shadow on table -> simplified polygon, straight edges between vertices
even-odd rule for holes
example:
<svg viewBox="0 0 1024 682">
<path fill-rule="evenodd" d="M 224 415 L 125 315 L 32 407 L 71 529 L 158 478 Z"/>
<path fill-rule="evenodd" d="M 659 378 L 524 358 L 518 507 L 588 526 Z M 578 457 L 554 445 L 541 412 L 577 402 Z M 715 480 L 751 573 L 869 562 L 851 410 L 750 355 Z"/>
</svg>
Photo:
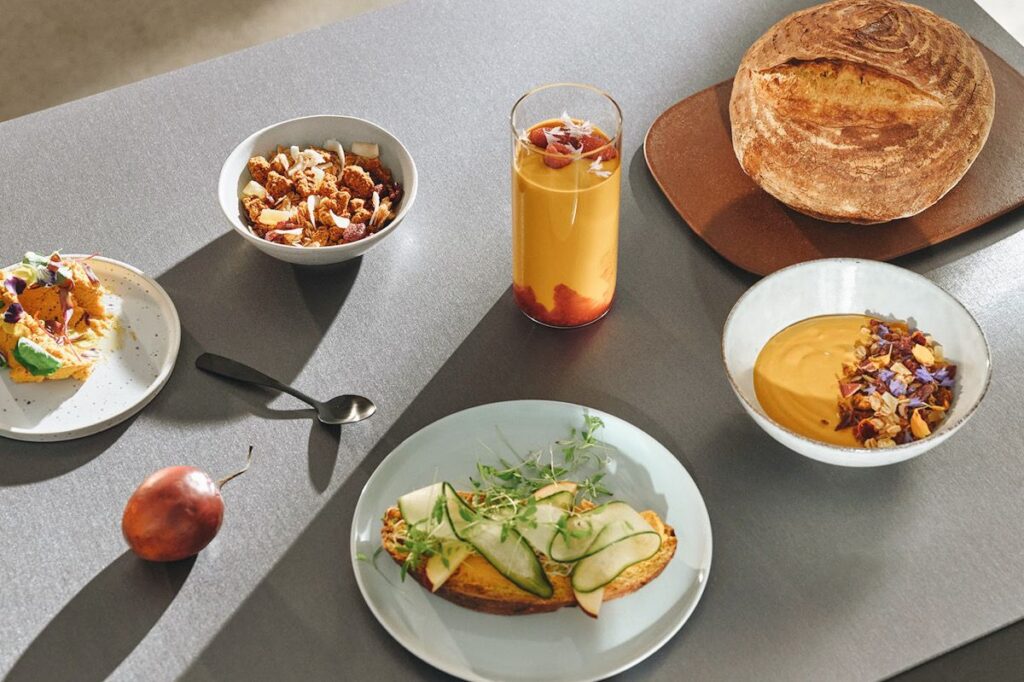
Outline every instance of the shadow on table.
<svg viewBox="0 0 1024 682">
<path fill-rule="evenodd" d="M 221 354 L 252 366 L 287 384 L 293 382 L 317 349 L 345 301 L 361 268 L 361 258 L 330 266 L 301 267 L 273 259 L 229 233 L 219 237 L 156 278 L 173 298 L 182 322 L 182 344 L 176 368 L 162 394 L 173 397 L 149 412 L 156 418 L 191 423 L 221 420 L 251 412 L 270 418 L 295 418 L 289 411 L 269 410 L 266 406 L 278 393 L 267 391 L 244 393 L 194 369 L 195 358 L 204 351 Z"/>
<path fill-rule="evenodd" d="M 602 409 L 630 421 L 663 443 L 691 472 L 705 496 L 715 533 L 715 556 L 708 596 L 724 588 L 745 593 L 743 612 L 724 614 L 731 627 L 740 628 L 751 615 L 776 613 L 781 595 L 762 589 L 767 574 L 775 584 L 787 584 L 786 572 L 807 577 L 790 598 L 811 603 L 817 598 L 837 609 L 834 594 L 855 603 L 863 584 L 831 569 L 837 526 L 858 544 L 839 548 L 868 581 L 877 573 L 871 549 L 900 517 L 898 492 L 908 483 L 908 469 L 842 470 L 798 457 L 759 432 L 737 404 L 718 365 L 692 349 L 717 345 L 719 328 L 648 309 L 646 296 L 626 283 L 610 316 L 589 327 L 566 332 L 533 325 L 517 310 L 506 292 L 391 428 L 351 474 L 266 577 L 244 601 L 183 676 L 186 680 L 324 678 L 371 679 L 382 676 L 421 679 L 450 679 L 414 658 L 375 624 L 357 589 L 348 552 L 351 521 L 360 490 L 383 458 L 406 437 L 443 416 L 474 405 L 501 400 L 539 398 L 574 402 Z M 688 627 L 665 646 L 668 651 L 684 645 L 699 646 L 709 629 L 722 628 L 722 613 L 704 629 Z M 777 540 L 765 557 L 750 562 L 748 549 L 751 527 Z M 633 671 L 638 680 L 677 660 L 662 652 Z M 804 552 L 792 556 L 786 534 L 793 528 L 804 535 Z M 877 518 L 868 537 L 856 522 L 867 513 Z M 698 607 L 691 622 L 701 622 L 708 612 Z"/>
<path fill-rule="evenodd" d="M 418 429 L 448 414 L 477 404 L 520 398 L 542 398 L 586 404 L 619 415 L 652 434 L 676 454 L 690 469 L 691 446 L 660 425 L 673 422 L 651 414 L 644 406 L 652 400 L 665 400 L 671 380 L 637 394 L 616 388 L 614 379 L 608 383 L 608 366 L 664 378 L 664 368 L 643 358 L 655 348 L 631 339 L 630 328 L 640 323 L 652 329 L 649 342 L 665 350 L 667 341 L 680 331 L 660 328 L 630 293 L 623 291 L 618 302 L 622 308 L 591 327 L 569 331 L 552 330 L 529 322 L 515 307 L 508 292 L 501 298 L 390 430 L 356 468 L 265 579 L 240 606 L 183 677 L 188 680 L 251 679 L 317 679 L 344 676 L 348 679 L 371 679 L 382 671 L 415 679 L 450 679 L 419 662 L 375 624 L 366 627 L 371 618 L 355 583 L 348 547 L 351 521 L 357 499 L 369 475 L 395 446 Z M 687 370 L 706 381 L 712 370 L 695 364 Z M 676 397 L 672 408 L 693 409 L 690 398 Z"/>
<path fill-rule="evenodd" d="M 42 443 L 7 441 L 11 451 L 0 457 L 0 487 L 7 487 L 28 484 L 57 477 L 70 472 L 86 464 L 110 448 L 125 432 L 136 419 L 136 415 L 125 421 L 98 434 L 78 439 L 53 443 Z"/>
<path fill-rule="evenodd" d="M 106 679 L 137 646 L 165 612 L 184 583 L 194 563 L 194 558 L 166 564 L 145 562 L 126 551 L 88 583 L 46 626 L 16 662 L 5 682 L 64 681 L 87 682 Z"/>
</svg>

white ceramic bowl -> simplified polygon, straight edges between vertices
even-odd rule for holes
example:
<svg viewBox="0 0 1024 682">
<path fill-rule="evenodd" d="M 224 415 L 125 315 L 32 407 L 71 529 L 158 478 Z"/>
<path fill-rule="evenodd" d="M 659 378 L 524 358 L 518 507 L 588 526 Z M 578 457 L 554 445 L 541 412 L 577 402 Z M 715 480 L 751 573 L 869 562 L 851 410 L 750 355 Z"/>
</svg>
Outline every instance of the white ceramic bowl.
<svg viewBox="0 0 1024 682">
<path fill-rule="evenodd" d="M 399 140 L 386 130 L 368 121 L 353 117 L 334 115 L 317 115 L 287 120 L 267 127 L 249 136 L 234 149 L 223 164 L 218 185 L 218 197 L 222 209 L 237 233 L 265 253 L 280 260 L 298 264 L 321 265 L 341 262 L 362 255 L 395 231 L 414 203 L 417 189 L 417 171 L 411 155 Z M 244 222 L 240 200 L 241 190 L 250 179 L 247 167 L 248 159 L 255 155 L 265 155 L 279 145 L 292 146 L 322 145 L 327 139 L 337 139 L 346 149 L 354 142 L 378 143 L 382 162 L 390 170 L 404 190 L 395 219 L 380 231 L 362 240 L 348 244 L 312 248 L 273 243 L 256 236 Z"/>
<path fill-rule="evenodd" d="M 762 279 L 738 300 L 726 321 L 722 341 L 723 361 L 733 389 L 752 419 L 774 439 L 798 453 L 826 463 L 855 467 L 879 466 L 911 459 L 942 443 L 966 422 L 984 397 L 990 378 L 990 352 L 981 327 L 962 304 L 941 288 L 921 275 L 881 262 L 852 259 L 823 259 L 791 266 Z M 848 448 L 816 441 L 789 430 L 768 417 L 757 400 L 753 384 L 753 368 L 759 352 L 773 335 L 795 322 L 825 314 L 868 314 L 892 319 L 911 320 L 943 346 L 945 356 L 958 366 L 953 404 L 947 417 L 929 438 L 885 449 Z"/>
</svg>

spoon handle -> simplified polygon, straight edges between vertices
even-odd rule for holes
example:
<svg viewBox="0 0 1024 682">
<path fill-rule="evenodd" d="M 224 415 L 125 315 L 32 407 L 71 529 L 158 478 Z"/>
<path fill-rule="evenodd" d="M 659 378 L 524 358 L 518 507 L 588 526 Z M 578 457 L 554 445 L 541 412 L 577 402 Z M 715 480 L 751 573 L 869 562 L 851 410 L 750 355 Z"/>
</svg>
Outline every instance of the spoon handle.
<svg viewBox="0 0 1024 682">
<path fill-rule="evenodd" d="M 239 381 L 275 389 L 290 394 L 315 408 L 318 407 L 318 402 L 305 394 L 248 366 L 234 360 L 218 355 L 210 353 L 203 353 L 196 360 L 196 367 L 206 372 Z"/>
</svg>

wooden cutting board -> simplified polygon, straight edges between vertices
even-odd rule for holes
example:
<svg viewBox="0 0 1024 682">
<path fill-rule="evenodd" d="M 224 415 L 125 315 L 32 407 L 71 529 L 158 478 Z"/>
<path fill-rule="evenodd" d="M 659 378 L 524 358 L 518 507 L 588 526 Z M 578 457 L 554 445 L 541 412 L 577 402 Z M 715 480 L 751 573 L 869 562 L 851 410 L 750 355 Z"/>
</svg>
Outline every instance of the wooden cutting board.
<svg viewBox="0 0 1024 682">
<path fill-rule="evenodd" d="M 887 260 L 934 245 L 982 225 L 1024 204 L 1024 77 L 993 52 L 979 43 L 993 74 L 996 94 L 996 111 L 989 139 L 970 170 L 955 188 L 933 206 L 916 216 L 873 226 L 831 223 L 808 217 L 789 208 L 758 187 L 741 169 L 733 151 L 728 107 L 733 80 L 717 84 L 674 105 L 657 118 L 646 135 L 644 148 L 647 165 L 663 192 L 690 228 L 723 257 L 745 270 L 764 275 L 795 263 L 826 257 L 858 257 Z"/>
</svg>

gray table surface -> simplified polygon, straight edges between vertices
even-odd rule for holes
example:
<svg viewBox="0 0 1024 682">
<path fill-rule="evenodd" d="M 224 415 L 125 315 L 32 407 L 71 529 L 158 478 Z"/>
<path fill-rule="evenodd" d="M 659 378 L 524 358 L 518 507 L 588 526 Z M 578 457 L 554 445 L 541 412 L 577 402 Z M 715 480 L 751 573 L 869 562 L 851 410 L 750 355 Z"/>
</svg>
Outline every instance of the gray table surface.
<svg viewBox="0 0 1024 682">
<path fill-rule="evenodd" d="M 526 397 L 561 399 L 608 410 L 646 429 L 678 455 L 704 492 L 715 535 L 714 565 L 704 599 L 682 632 L 625 679 L 874 679 L 895 673 L 1024 616 L 1024 436 L 1019 428 L 1024 364 L 1024 218 L 1020 211 L 961 238 L 898 261 L 952 290 L 978 318 L 991 342 L 995 371 L 989 395 L 970 423 L 951 441 L 916 461 L 877 470 L 843 470 L 803 459 L 773 442 L 748 419 L 729 390 L 718 357 L 721 326 L 731 305 L 755 279 L 727 264 L 695 237 L 661 197 L 642 160 L 642 137 L 653 118 L 676 100 L 731 75 L 744 50 L 773 20 L 808 3 L 800 0 L 546 3 L 415 2 L 255 48 L 0 125 L 2 261 L 14 261 L 25 249 L 100 252 L 152 272 L 174 298 L 183 322 L 183 344 L 175 373 L 161 395 L 137 417 L 99 436 L 53 446 L 0 441 L 0 671 L 14 679 L 133 679 L 442 678 L 390 640 L 362 602 L 349 567 L 347 540 L 354 501 L 374 466 L 401 440 L 444 414 L 483 402 Z M 579 332 L 555 332 L 528 323 L 511 303 L 507 113 L 516 96 L 535 84 L 558 80 L 593 81 L 618 97 L 626 122 L 619 291 L 614 310 L 603 322 Z M 301 269 L 265 257 L 231 233 L 216 203 L 215 184 L 222 158 L 248 133 L 275 121 L 309 113 L 346 113 L 381 122 L 405 142 L 418 162 L 422 187 L 414 210 L 395 235 L 360 261 L 325 269 Z M 193 562 L 150 566 L 127 554 L 118 527 L 124 500 L 147 473 L 169 464 L 192 463 L 217 474 L 235 469 L 251 442 L 258 450 L 253 470 L 226 490 L 227 516 L 220 537 Z M 371 395 L 381 409 L 371 421 L 335 431 L 313 423 L 290 399 L 224 384 L 193 369 L 202 349 L 230 354 L 323 397 L 350 391 Z M 922 1 L 962 25 L 1021 70 L 1024 49 L 971 2 Z M 571 30 L 543 30 L 559 15 L 570 19 Z"/>
</svg>

